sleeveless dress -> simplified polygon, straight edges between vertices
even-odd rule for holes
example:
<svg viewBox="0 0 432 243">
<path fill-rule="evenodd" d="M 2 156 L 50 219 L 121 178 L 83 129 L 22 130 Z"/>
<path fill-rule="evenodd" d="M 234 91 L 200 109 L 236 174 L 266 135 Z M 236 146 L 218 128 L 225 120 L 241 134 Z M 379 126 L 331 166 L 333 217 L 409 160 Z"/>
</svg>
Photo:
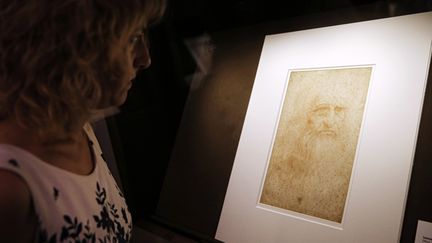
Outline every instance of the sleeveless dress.
<svg viewBox="0 0 432 243">
<path fill-rule="evenodd" d="M 40 243 L 72 242 L 89 243 L 115 243 L 129 242 L 131 235 L 132 227 L 131 216 L 129 212 L 123 195 L 116 183 L 104 159 L 96 138 L 90 125 L 86 124 L 84 128 L 89 139 L 89 145 L 93 149 L 94 169 L 90 175 L 80 175 L 72 173 L 44 162 L 32 154 L 20 148 L 5 144 L 0 144 L 0 169 L 4 169 L 15 173 L 25 181 L 31 193 L 32 201 L 38 220 L 38 233 L 35 240 Z"/>
</svg>

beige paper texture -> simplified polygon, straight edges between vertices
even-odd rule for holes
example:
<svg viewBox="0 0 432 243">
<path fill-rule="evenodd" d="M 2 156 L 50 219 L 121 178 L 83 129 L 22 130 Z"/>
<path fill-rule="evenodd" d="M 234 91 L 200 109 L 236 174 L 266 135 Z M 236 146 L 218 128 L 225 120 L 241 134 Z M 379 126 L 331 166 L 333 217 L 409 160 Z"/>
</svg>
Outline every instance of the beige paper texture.
<svg viewBox="0 0 432 243">
<path fill-rule="evenodd" d="M 343 215 L 364 110 L 371 75 L 372 67 L 358 67 L 354 68 L 344 68 L 302 71 L 291 71 L 286 94 L 261 195 L 260 203 L 340 223 Z"/>
</svg>

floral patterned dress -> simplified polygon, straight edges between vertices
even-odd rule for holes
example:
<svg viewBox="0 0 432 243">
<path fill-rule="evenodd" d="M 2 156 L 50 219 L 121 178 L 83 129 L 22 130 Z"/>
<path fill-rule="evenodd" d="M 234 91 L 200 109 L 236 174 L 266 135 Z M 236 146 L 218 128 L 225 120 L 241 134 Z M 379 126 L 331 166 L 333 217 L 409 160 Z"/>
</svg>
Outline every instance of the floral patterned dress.
<svg viewBox="0 0 432 243">
<path fill-rule="evenodd" d="M 0 144 L 0 169 L 6 169 L 19 175 L 27 184 L 30 190 L 35 211 L 39 222 L 36 242 L 45 243 L 69 242 L 78 243 L 118 243 L 129 242 L 131 235 L 132 227 L 131 216 L 127 208 L 123 194 L 117 185 L 104 159 L 96 138 L 89 124 L 83 127 L 89 138 L 89 144 L 93 149 L 95 161 L 94 169 L 91 174 L 85 176 L 72 173 L 49 164 L 41 160 L 30 153 L 17 147 L 5 144 Z"/>
</svg>

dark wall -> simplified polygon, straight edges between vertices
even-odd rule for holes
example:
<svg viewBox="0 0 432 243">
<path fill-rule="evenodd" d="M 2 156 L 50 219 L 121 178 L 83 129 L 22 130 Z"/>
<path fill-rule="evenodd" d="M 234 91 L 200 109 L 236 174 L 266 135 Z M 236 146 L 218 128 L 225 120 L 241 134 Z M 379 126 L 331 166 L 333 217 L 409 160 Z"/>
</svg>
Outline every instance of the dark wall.
<svg viewBox="0 0 432 243">
<path fill-rule="evenodd" d="M 253 30 L 218 34 L 213 35 L 213 42 L 216 47 L 212 72 L 201 82 L 200 86 L 190 91 L 167 173 L 157 210 L 157 214 L 172 222 L 205 234 L 214 235 L 217 225 L 227 185 L 250 95 L 259 58 L 260 51 L 263 41 L 263 35 L 255 35 Z"/>
</svg>

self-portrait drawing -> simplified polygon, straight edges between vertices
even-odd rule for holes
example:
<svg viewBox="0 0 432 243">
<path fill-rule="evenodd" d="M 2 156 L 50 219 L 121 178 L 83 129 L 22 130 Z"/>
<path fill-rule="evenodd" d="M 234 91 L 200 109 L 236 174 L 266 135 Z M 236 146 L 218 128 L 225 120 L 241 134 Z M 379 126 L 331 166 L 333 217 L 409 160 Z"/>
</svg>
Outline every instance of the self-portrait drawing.
<svg viewBox="0 0 432 243">
<path fill-rule="evenodd" d="M 289 81 L 269 162 L 260 199 L 260 203 L 340 223 L 343 215 L 363 115 L 371 74 L 372 67 L 360 67 L 356 68 L 346 68 L 300 71 L 294 71 L 290 73 Z"/>
</svg>

